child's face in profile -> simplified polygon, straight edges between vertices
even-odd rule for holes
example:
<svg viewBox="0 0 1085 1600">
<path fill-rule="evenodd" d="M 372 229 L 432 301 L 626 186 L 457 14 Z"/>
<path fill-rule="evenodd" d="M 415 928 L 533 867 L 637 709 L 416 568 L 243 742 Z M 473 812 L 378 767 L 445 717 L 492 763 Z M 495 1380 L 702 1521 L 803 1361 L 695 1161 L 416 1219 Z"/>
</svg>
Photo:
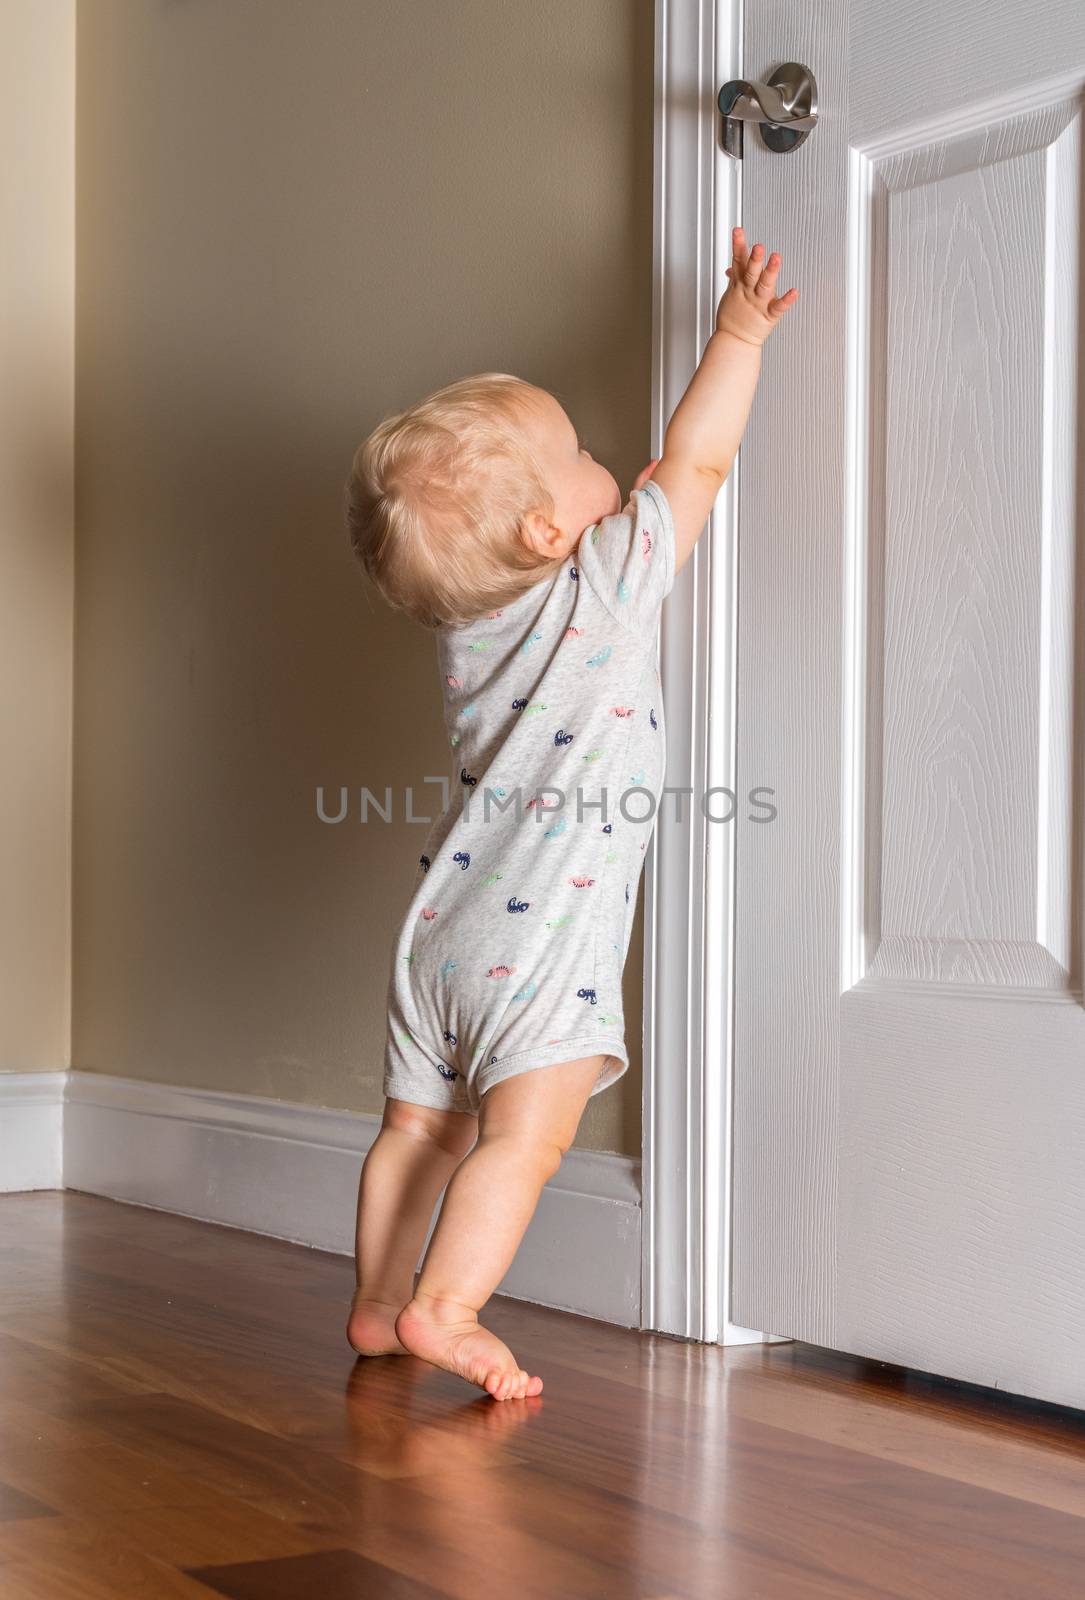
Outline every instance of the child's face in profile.
<svg viewBox="0 0 1085 1600">
<path fill-rule="evenodd" d="M 623 509 L 621 494 L 615 478 L 581 446 L 575 427 L 558 401 L 545 390 L 539 390 L 533 395 L 525 426 L 530 435 L 556 507 L 551 524 L 540 514 L 532 514 L 524 531 L 534 549 L 547 559 L 566 556 L 577 544 L 585 528 Z"/>
</svg>

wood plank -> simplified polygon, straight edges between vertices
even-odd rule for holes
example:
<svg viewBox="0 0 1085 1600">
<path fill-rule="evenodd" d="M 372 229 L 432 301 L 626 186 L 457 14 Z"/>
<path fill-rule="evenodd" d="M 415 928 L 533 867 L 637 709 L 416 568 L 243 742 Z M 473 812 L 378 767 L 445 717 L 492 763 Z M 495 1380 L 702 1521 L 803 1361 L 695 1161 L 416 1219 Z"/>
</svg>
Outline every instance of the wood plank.
<svg viewBox="0 0 1085 1600">
<path fill-rule="evenodd" d="M 51 1518 L 0 1525 L 6 1559 L 0 1569 L 0 1584 L 5 1600 L 137 1600 L 208 1600 L 207 1589 L 169 1564 L 155 1560 L 94 1520 L 77 1518 Z"/>
<path fill-rule="evenodd" d="M 71 1449 L 12 1445 L 0 1441 L 3 1480 L 60 1512 L 82 1515 L 137 1510 L 156 1505 L 205 1505 L 214 1501 L 214 1491 L 206 1482 L 171 1468 L 155 1450 L 140 1452 L 116 1443 Z"/>
<path fill-rule="evenodd" d="M 198 1569 L 191 1575 L 231 1600 L 293 1600 L 308 1593 L 317 1593 L 325 1600 L 355 1600 L 364 1595 L 380 1596 L 380 1600 L 447 1600 L 447 1592 L 389 1570 L 349 1549 L 338 1549 L 286 1560 L 253 1562 L 229 1566 Z"/>
<path fill-rule="evenodd" d="M 15 1521 L 56 1515 L 55 1509 L 41 1501 L 5 1482 L 0 1480 L 0 1523 L 7 1521 Z"/>
<path fill-rule="evenodd" d="M 0 1314 L 0 1588 L 5 1600 L 99 1600 L 105 1596 L 360 1594 L 470 1600 L 490 1594 L 525 1600 L 715 1600 L 732 1594 L 786 1600 L 928 1600 L 934 1593 L 964 1600 L 1076 1599 L 1085 1562 L 1085 1415 L 799 1344 L 725 1350 L 625 1329 L 494 1297 L 485 1319 L 547 1383 L 542 1396 L 507 1406 L 409 1356 L 356 1361 L 342 1334 L 351 1275 L 341 1257 L 183 1219 L 72 1193 L 0 1199 L 0 1264 L 13 1291 Z"/>
</svg>

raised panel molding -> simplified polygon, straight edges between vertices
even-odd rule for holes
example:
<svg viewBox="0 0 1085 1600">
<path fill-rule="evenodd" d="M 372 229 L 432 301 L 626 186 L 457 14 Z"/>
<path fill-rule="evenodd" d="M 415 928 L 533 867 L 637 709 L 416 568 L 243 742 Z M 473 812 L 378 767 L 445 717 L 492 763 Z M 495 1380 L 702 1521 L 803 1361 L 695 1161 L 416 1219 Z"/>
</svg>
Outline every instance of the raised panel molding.
<svg viewBox="0 0 1085 1600">
<path fill-rule="evenodd" d="M 1081 679 L 1082 585 L 1073 523 L 1079 458 L 1077 285 L 1081 270 L 1081 101 L 1061 87 L 1060 98 L 974 126 L 913 129 L 905 139 L 851 151 L 848 403 L 849 493 L 844 709 L 844 909 L 841 988 L 917 985 L 939 992 L 1020 995 L 1080 1002 L 1082 994 L 1081 727 L 1075 725 L 1074 684 Z M 1021 705 L 1021 682 L 1030 686 L 1026 713 L 1007 718 L 1005 707 Z"/>
</svg>

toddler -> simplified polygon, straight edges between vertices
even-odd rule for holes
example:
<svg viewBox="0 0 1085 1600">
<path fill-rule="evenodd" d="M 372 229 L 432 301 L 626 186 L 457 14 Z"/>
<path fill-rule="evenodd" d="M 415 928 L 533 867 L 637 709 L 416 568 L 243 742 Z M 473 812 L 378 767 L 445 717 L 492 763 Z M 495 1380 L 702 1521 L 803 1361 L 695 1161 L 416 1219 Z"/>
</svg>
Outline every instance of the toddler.
<svg viewBox="0 0 1085 1600">
<path fill-rule="evenodd" d="M 719 304 L 714 335 L 666 430 L 662 456 L 640 472 L 625 508 L 616 480 L 584 447 L 563 407 L 547 392 L 510 375 L 491 373 L 461 380 L 382 422 L 357 450 L 347 491 L 347 518 L 355 553 L 388 601 L 435 633 L 455 789 L 424 840 L 412 896 L 391 955 L 382 1126 L 362 1166 L 357 1213 L 357 1280 L 346 1336 L 359 1355 L 411 1352 L 480 1386 L 499 1401 L 537 1395 L 543 1385 L 477 1317 L 508 1270 L 545 1185 L 574 1139 L 584 1105 L 627 1071 L 621 983 L 638 887 L 664 775 L 664 716 L 655 652 L 661 604 L 702 531 L 738 449 L 758 379 L 762 344 L 798 294 L 774 295 L 781 257 L 747 245 L 736 227 L 728 287 Z M 416 1265 L 438 1196 L 448 1187 L 417 1283 Z"/>
</svg>

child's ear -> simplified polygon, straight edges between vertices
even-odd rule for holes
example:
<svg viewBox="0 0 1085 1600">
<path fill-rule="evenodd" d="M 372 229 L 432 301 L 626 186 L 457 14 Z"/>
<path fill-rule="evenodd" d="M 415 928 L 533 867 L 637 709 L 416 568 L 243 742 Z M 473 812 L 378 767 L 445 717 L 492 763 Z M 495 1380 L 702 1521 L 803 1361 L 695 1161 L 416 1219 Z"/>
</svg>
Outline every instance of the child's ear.
<svg viewBox="0 0 1085 1600">
<path fill-rule="evenodd" d="M 522 518 L 520 526 L 521 537 L 526 547 L 546 561 L 564 555 L 565 537 L 562 532 L 540 512 L 533 511 L 528 513 Z"/>
</svg>

